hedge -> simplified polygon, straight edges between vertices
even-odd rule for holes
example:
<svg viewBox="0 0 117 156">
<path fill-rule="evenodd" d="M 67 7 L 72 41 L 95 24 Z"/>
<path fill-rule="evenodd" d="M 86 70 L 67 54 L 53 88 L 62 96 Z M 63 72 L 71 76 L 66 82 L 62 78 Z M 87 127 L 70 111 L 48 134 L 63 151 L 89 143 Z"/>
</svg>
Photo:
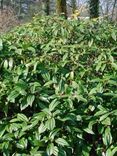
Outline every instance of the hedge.
<svg viewBox="0 0 117 156">
<path fill-rule="evenodd" d="M 7 156 L 74 156 L 115 156 L 117 153 L 117 105 L 117 25 L 106 21 L 91 20 L 83 21 L 70 20 L 70 21 L 55 16 L 51 17 L 40 17 L 36 16 L 31 23 L 21 26 L 1 37 L 0 42 L 0 155 Z"/>
</svg>

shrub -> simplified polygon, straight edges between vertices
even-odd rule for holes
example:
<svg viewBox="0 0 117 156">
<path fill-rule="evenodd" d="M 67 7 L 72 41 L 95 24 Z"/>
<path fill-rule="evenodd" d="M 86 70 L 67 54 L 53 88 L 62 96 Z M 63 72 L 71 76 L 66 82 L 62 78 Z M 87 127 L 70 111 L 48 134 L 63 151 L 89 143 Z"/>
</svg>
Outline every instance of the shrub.
<svg viewBox="0 0 117 156">
<path fill-rule="evenodd" d="M 4 36 L 0 41 L 0 114 L 0 152 L 5 156 L 14 155 L 18 156 L 19 155 L 25 156 L 29 155 L 50 156 L 97 156 L 114 156 L 117 151 L 116 119 L 117 115 L 117 111 L 116 107 L 117 101 L 117 47 L 116 43 L 117 29 L 116 25 L 108 23 L 104 21 L 100 23 L 97 21 L 69 21 L 56 17 L 36 17 L 32 22 L 16 29 Z"/>
</svg>

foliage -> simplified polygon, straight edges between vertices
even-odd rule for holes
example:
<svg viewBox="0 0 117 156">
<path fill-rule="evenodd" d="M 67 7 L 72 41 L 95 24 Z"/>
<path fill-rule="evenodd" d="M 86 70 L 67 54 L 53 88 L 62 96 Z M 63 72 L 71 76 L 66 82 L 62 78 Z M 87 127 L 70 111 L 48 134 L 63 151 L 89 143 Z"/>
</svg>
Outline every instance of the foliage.
<svg viewBox="0 0 117 156">
<path fill-rule="evenodd" d="M 116 107 L 117 101 L 117 46 L 116 42 L 117 38 L 117 26 L 104 21 L 68 21 L 64 19 L 56 17 L 36 17 L 32 22 L 14 30 L 0 39 L 0 149 L 1 155 L 8 156 L 12 155 L 17 156 L 21 155 L 25 156 L 29 155 L 34 156 L 88 156 L 114 156 L 117 151 L 117 142 L 116 127 L 117 111 Z"/>
</svg>

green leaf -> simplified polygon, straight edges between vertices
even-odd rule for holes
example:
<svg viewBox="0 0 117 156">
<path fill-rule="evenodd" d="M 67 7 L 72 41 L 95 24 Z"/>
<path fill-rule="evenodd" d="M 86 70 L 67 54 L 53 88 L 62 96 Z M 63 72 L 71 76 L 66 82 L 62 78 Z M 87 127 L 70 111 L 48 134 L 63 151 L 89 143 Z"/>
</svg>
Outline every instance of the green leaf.
<svg viewBox="0 0 117 156">
<path fill-rule="evenodd" d="M 105 111 L 101 110 L 101 111 L 96 112 L 94 116 L 100 116 L 107 113 L 107 111 Z"/>
<path fill-rule="evenodd" d="M 49 135 L 49 138 L 52 140 L 54 140 L 55 136 L 57 136 L 57 135 L 60 130 L 59 128 L 52 130 Z"/>
<path fill-rule="evenodd" d="M 112 137 L 110 127 L 108 127 L 104 130 L 106 131 L 103 133 L 103 143 L 107 146 L 111 144 L 112 142 Z"/>
<path fill-rule="evenodd" d="M 93 129 L 85 128 L 84 131 L 90 134 L 94 134 L 95 133 L 91 130 Z"/>
<path fill-rule="evenodd" d="M 49 106 L 49 110 L 52 111 L 58 106 L 59 102 L 58 103 L 57 99 L 56 99 L 52 101 Z"/>
<path fill-rule="evenodd" d="M 28 47 L 28 50 L 34 53 L 35 53 L 35 48 L 31 47 Z"/>
<path fill-rule="evenodd" d="M 35 83 L 30 83 L 31 87 L 30 89 L 32 94 L 33 94 L 38 91 L 36 90 L 39 89 L 41 86 L 42 85 L 38 82 L 33 82 Z"/>
<path fill-rule="evenodd" d="M 28 122 L 28 118 L 23 114 L 19 114 L 18 112 L 17 116 L 18 120 L 26 122 Z"/>
<path fill-rule="evenodd" d="M 64 139 L 63 138 L 59 138 L 55 140 L 56 143 L 62 146 L 69 146 L 68 142 Z"/>
<path fill-rule="evenodd" d="M 29 95 L 27 98 L 27 104 L 28 106 L 32 106 L 33 103 L 35 99 L 35 96 L 33 95 Z"/>
<path fill-rule="evenodd" d="M 107 126 L 111 125 L 111 121 L 109 117 L 108 117 L 101 122 L 103 125 L 109 125 Z"/>
<path fill-rule="evenodd" d="M 20 91 L 25 90 L 26 90 L 28 86 L 26 82 L 20 79 L 16 84 L 15 87 L 16 90 L 20 92 Z"/>
<path fill-rule="evenodd" d="M 10 133 L 12 133 L 16 131 L 17 133 L 18 131 L 17 137 L 19 135 L 19 131 L 17 130 L 21 129 L 22 125 L 21 127 L 21 124 L 17 123 L 11 123 L 9 130 Z M 14 133 L 14 135 L 15 135 L 15 134 Z"/>
<path fill-rule="evenodd" d="M 49 101 L 47 97 L 41 96 L 40 95 L 39 99 L 44 102 L 49 103 Z"/>
<path fill-rule="evenodd" d="M 112 152 L 110 148 L 106 151 L 106 156 L 112 156 Z"/>
<path fill-rule="evenodd" d="M 93 112 L 95 109 L 96 108 L 92 105 L 89 105 L 89 110 Z"/>
<path fill-rule="evenodd" d="M 99 62 L 98 63 L 96 67 L 96 72 L 98 72 L 102 66 L 103 62 L 101 61 Z"/>
<path fill-rule="evenodd" d="M 117 64 L 113 62 L 112 64 L 111 62 L 112 67 L 116 70 L 117 70 Z"/>
<path fill-rule="evenodd" d="M 45 87 L 50 87 L 53 83 L 53 81 L 49 81 L 45 83 L 44 86 Z"/>
<path fill-rule="evenodd" d="M 83 138 L 82 134 L 77 134 L 77 136 L 79 139 L 83 139 Z"/>
<path fill-rule="evenodd" d="M 116 156 L 115 155 L 117 152 L 117 146 L 113 148 L 115 149 L 112 150 L 112 156 Z"/>
<path fill-rule="evenodd" d="M 21 111 L 26 109 L 29 105 L 28 104 L 26 101 L 27 100 L 22 100 L 24 101 L 21 101 L 20 107 Z"/>
<path fill-rule="evenodd" d="M 83 156 L 90 156 L 90 153 L 91 147 L 87 145 L 88 146 L 84 145 L 83 148 L 82 152 Z"/>
<path fill-rule="evenodd" d="M 107 111 L 102 105 L 98 105 L 98 109 L 102 111 Z"/>
<path fill-rule="evenodd" d="M 49 130 L 53 130 L 55 127 L 55 119 L 53 118 L 51 118 L 47 120 L 45 124 L 45 125 Z"/>
<path fill-rule="evenodd" d="M 3 43 L 1 38 L 0 40 L 0 50 L 4 49 L 3 48 Z"/>
<path fill-rule="evenodd" d="M 77 115 L 77 117 L 76 115 L 77 121 L 82 121 L 82 116 L 81 115 Z"/>
<path fill-rule="evenodd" d="M 13 58 L 10 58 L 9 61 L 9 65 L 10 71 L 13 67 Z"/>
<path fill-rule="evenodd" d="M 54 152 L 54 144 L 52 143 L 50 144 L 49 144 L 46 151 L 47 151 L 48 156 L 51 156 Z"/>
<path fill-rule="evenodd" d="M 4 125 L 0 124 L 0 139 L 2 137 L 5 132 L 7 126 L 3 124 Z"/>
<path fill-rule="evenodd" d="M 38 128 L 38 130 L 39 134 L 40 134 L 46 131 L 46 127 L 43 123 L 43 121 Z"/>
<path fill-rule="evenodd" d="M 27 85 L 23 80 L 19 80 L 16 84 L 14 88 L 14 89 L 20 93 L 22 95 L 26 95 L 27 93 L 25 90 L 27 89 Z"/>
<path fill-rule="evenodd" d="M 100 121 L 102 121 L 108 117 L 111 113 L 110 112 L 103 115 L 100 117 Z"/>
<path fill-rule="evenodd" d="M 27 147 L 28 142 L 27 139 L 23 138 L 20 140 L 19 141 L 16 145 L 17 145 L 17 148 L 22 149 L 26 149 Z"/>
<path fill-rule="evenodd" d="M 58 147 L 54 146 L 54 150 L 53 153 L 55 156 L 59 156 L 58 155 L 59 152 Z"/>
<path fill-rule="evenodd" d="M 18 92 L 14 90 L 14 92 L 13 90 L 7 98 L 8 100 L 9 101 L 14 103 L 16 98 L 20 95 L 19 94 Z"/>
<path fill-rule="evenodd" d="M 88 42 L 89 47 L 91 47 L 93 43 L 93 39 L 90 39 L 92 40 Z"/>
<path fill-rule="evenodd" d="M 113 39 L 114 40 L 116 41 L 117 38 L 115 33 L 113 31 L 111 35 Z"/>
<path fill-rule="evenodd" d="M 8 67 L 8 60 L 5 60 L 4 63 L 4 65 L 3 65 L 6 70 Z"/>
</svg>

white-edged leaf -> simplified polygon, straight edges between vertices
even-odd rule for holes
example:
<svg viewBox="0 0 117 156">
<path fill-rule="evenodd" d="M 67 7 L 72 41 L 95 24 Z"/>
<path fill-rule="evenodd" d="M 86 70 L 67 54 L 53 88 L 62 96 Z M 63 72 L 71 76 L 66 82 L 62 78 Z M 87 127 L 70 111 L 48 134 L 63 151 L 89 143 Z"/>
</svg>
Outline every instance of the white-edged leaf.
<svg viewBox="0 0 117 156">
<path fill-rule="evenodd" d="M 13 90 L 10 94 L 7 99 L 9 99 L 7 100 L 14 103 L 15 102 L 15 98 L 18 97 L 19 93 L 17 91 Z"/>
<path fill-rule="evenodd" d="M 27 139 L 23 138 L 16 144 L 18 148 L 22 149 L 26 149 L 27 147 L 27 143 L 28 143 Z"/>
<path fill-rule="evenodd" d="M 47 97 L 40 96 L 39 98 L 41 101 L 49 103 L 49 101 Z"/>
<path fill-rule="evenodd" d="M 111 125 L 111 121 L 109 117 L 108 117 L 100 123 L 102 123 L 102 124 L 107 126 L 108 124 L 108 126 Z"/>
<path fill-rule="evenodd" d="M 3 42 L 1 38 L 0 40 L 0 50 L 2 50 L 3 46 Z"/>
<path fill-rule="evenodd" d="M 19 114 L 18 112 L 17 117 L 20 121 L 28 122 L 28 118 L 23 114 Z"/>
<path fill-rule="evenodd" d="M 10 58 L 9 61 L 9 68 L 12 69 L 13 65 L 13 58 Z"/>
<path fill-rule="evenodd" d="M 93 43 L 93 39 L 91 39 L 88 43 L 89 47 L 91 47 Z"/>
<path fill-rule="evenodd" d="M 47 120 L 45 124 L 46 128 L 50 129 L 48 130 L 53 130 L 55 127 L 55 119 L 53 118 L 51 118 Z"/>
<path fill-rule="evenodd" d="M 6 70 L 8 67 L 8 60 L 5 60 L 3 65 Z"/>
<path fill-rule="evenodd" d="M 52 101 L 49 106 L 49 110 L 52 111 L 56 108 L 59 103 L 56 99 Z"/>
<path fill-rule="evenodd" d="M 100 121 L 102 121 L 106 119 L 111 113 L 110 112 L 103 115 L 100 117 Z"/>
<path fill-rule="evenodd" d="M 113 148 L 115 149 L 112 150 L 112 156 L 116 156 L 115 155 L 117 152 L 117 146 Z"/>
<path fill-rule="evenodd" d="M 55 156 L 59 156 L 58 155 L 59 152 L 58 147 L 54 146 L 54 150 L 53 153 Z"/>
<path fill-rule="evenodd" d="M 116 42 L 117 38 L 116 35 L 113 31 L 111 35 L 112 37 Z"/>
<path fill-rule="evenodd" d="M 27 98 L 27 104 L 28 106 L 32 106 L 33 103 L 35 99 L 35 96 L 33 95 L 29 95 Z"/>
<path fill-rule="evenodd" d="M 94 134 L 94 133 L 91 129 L 87 128 L 85 128 L 84 131 L 90 134 Z"/>
<path fill-rule="evenodd" d="M 103 138 L 102 136 L 103 142 L 106 146 L 107 146 L 111 144 L 112 142 L 112 138 L 111 131 L 110 127 L 108 127 L 105 129 L 105 133 L 103 133 Z"/>
<path fill-rule="evenodd" d="M 83 139 L 83 138 L 82 134 L 77 134 L 77 137 L 81 139 Z"/>
<path fill-rule="evenodd" d="M 49 144 L 47 148 L 47 152 L 48 156 L 51 156 L 54 152 L 54 144 L 52 143 L 50 144 Z"/>
<path fill-rule="evenodd" d="M 45 83 L 44 86 L 45 87 L 47 87 L 53 84 L 53 81 L 49 81 Z"/>
<path fill-rule="evenodd" d="M 42 122 L 38 128 L 39 135 L 40 134 L 42 133 L 45 132 L 46 128 L 43 122 Z"/>
<path fill-rule="evenodd" d="M 76 115 L 77 121 L 81 121 L 82 119 L 81 115 L 77 115 L 77 117 Z"/>
<path fill-rule="evenodd" d="M 69 146 L 68 142 L 64 139 L 62 138 L 58 138 L 58 140 L 57 138 L 55 142 L 60 145 L 63 146 Z"/>
</svg>

